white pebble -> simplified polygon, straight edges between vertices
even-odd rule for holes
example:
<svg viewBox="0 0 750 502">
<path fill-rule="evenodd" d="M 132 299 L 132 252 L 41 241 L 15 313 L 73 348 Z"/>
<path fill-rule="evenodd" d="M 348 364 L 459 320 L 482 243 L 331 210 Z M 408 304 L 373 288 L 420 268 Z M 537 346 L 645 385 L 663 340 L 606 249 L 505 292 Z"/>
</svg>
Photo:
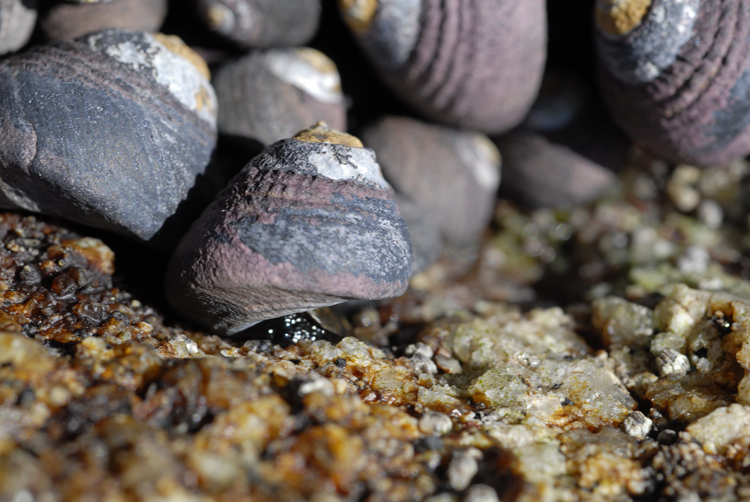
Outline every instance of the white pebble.
<svg viewBox="0 0 750 502">
<path fill-rule="evenodd" d="M 467 488 L 478 471 L 478 466 L 477 459 L 482 457 L 481 452 L 475 448 L 467 448 L 469 449 L 455 453 L 449 465 L 447 472 L 447 477 L 452 488 L 458 492 Z"/>
<path fill-rule="evenodd" d="M 691 366 L 687 357 L 673 349 L 667 349 L 658 354 L 657 361 L 660 374 L 663 378 L 670 375 L 685 375 Z"/>
<path fill-rule="evenodd" d="M 652 426 L 652 420 L 647 417 L 640 411 L 636 411 L 629 414 L 623 421 L 621 425 L 622 429 L 629 435 L 637 439 L 644 439 L 650 431 Z"/>
<path fill-rule="evenodd" d="M 499 502 L 499 499 L 495 490 L 490 486 L 482 484 L 477 484 L 469 488 L 467 493 L 462 502 Z"/>
</svg>

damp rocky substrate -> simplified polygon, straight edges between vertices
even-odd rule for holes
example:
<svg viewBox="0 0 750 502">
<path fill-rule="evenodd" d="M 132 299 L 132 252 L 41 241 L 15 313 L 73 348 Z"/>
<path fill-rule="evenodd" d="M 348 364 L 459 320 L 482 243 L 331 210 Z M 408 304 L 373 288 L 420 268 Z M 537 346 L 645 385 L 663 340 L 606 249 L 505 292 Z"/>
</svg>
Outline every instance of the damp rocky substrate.
<svg viewBox="0 0 750 502">
<path fill-rule="evenodd" d="M 524 212 L 502 201 L 473 271 L 459 280 L 451 279 L 450 262 L 441 262 L 415 278 L 406 296 L 355 312 L 353 334 L 336 343 L 320 340 L 282 347 L 267 340 L 237 341 L 165 324 L 160 314 L 113 284 L 114 255 L 101 240 L 78 235 L 34 217 L 5 214 L 0 219 L 0 500 L 255 500 L 491 502 L 498 500 L 736 500 L 750 497 L 750 291 L 742 198 L 748 166 L 741 163 L 705 173 L 684 165 L 673 171 L 657 161 L 637 157 L 622 175 L 620 191 L 592 205 L 569 210 Z"/>
</svg>

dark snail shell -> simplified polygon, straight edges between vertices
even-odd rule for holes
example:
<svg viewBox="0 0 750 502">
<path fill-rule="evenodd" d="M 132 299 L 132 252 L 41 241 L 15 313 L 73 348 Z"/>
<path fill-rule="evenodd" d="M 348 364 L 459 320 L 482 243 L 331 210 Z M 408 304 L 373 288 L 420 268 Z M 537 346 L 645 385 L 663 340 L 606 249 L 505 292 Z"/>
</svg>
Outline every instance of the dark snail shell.
<svg viewBox="0 0 750 502">
<path fill-rule="evenodd" d="M 197 0 L 198 11 L 207 26 L 214 32 L 242 47 L 266 48 L 275 47 L 288 47 L 302 45 L 310 41 L 317 31 L 321 9 L 320 0 Z"/>
<path fill-rule="evenodd" d="M 372 150 L 363 148 L 357 138 L 319 126 L 287 139 L 274 143 L 248 165 L 203 213 L 180 242 L 169 264 L 166 282 L 167 299 L 180 313 L 222 334 L 233 334 L 263 320 L 342 302 L 348 299 L 375 299 L 401 295 L 407 288 L 411 265 L 411 253 L 406 225 L 399 215 L 392 191 L 382 176 Z"/>
<path fill-rule="evenodd" d="M 109 28 L 117 28 L 151 32 L 158 31 L 166 17 L 167 9 L 167 0 L 119 0 L 109 3 L 90 3 L 86 4 L 58 3 L 51 6 L 41 15 L 40 24 L 41 30 L 48 39 L 74 39 L 89 33 Z"/>
<path fill-rule="evenodd" d="M 0 54 L 16 51 L 24 45 L 29 39 L 33 31 L 37 17 L 37 0 L 0 0 Z"/>
<path fill-rule="evenodd" d="M 26 53 L 0 62 L 0 208 L 18 208 L 59 216 L 97 227 L 109 229 L 147 240 L 157 233 L 166 219 L 172 215 L 207 164 L 215 144 L 215 97 L 207 78 L 208 72 L 201 60 L 177 38 L 117 30 L 109 30 L 89 35 L 74 42 L 59 41 L 37 47 Z"/>
<path fill-rule="evenodd" d="M 453 0 L 449 1 L 427 0 L 373 0 L 367 1 L 339 0 L 344 18 L 383 77 L 400 95 L 428 118 L 447 125 L 476 129 L 490 133 L 501 133 L 518 124 L 531 106 L 540 84 L 546 53 L 546 26 L 544 0 Z"/>
<path fill-rule="evenodd" d="M 221 66 L 213 81 L 219 104 L 218 128 L 221 133 L 257 142 L 264 146 L 291 136 L 312 123 L 323 120 L 336 130 L 346 130 L 346 113 L 340 80 L 335 64 L 321 52 L 307 48 L 291 48 L 252 52 L 238 60 Z"/>
<path fill-rule="evenodd" d="M 621 0 L 608 5 L 604 1 L 597 4 L 597 44 L 604 95 L 618 124 L 635 140 L 656 154 L 668 160 L 706 166 L 726 163 L 750 152 L 750 54 L 747 47 L 750 30 L 750 6 L 747 2 L 708 0 Z"/>
<path fill-rule="evenodd" d="M 376 152 L 385 177 L 398 193 L 400 200 L 412 202 L 420 211 L 405 208 L 404 214 L 410 229 L 416 235 L 422 234 L 431 239 L 433 234 L 417 227 L 433 226 L 446 244 L 459 247 L 475 244 L 491 219 L 500 178 L 500 156 L 493 143 L 482 133 L 454 129 L 402 117 L 385 117 L 362 132 L 363 143 Z M 419 258 L 415 256 L 415 263 L 426 263 L 431 260 L 427 257 Z M 429 249 L 427 245 L 415 245 L 414 250 Z"/>
</svg>

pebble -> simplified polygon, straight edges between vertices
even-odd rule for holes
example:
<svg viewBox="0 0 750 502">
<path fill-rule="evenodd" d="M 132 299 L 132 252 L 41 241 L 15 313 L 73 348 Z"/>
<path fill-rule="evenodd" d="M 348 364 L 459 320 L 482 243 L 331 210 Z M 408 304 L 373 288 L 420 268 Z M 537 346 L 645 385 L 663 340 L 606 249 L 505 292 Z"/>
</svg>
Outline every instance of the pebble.
<svg viewBox="0 0 750 502">
<path fill-rule="evenodd" d="M 652 420 L 648 418 L 640 411 L 635 411 L 626 416 L 621 425 L 621 428 L 630 436 L 641 440 L 647 437 L 652 427 Z"/>
<path fill-rule="evenodd" d="M 111 28 L 129 29 L 136 31 L 157 32 L 161 26 L 167 14 L 167 0 L 118 0 L 113 2 L 87 3 L 80 4 L 74 3 L 58 2 L 44 10 L 40 17 L 39 24 L 42 32 L 48 40 L 64 39 L 71 40 L 96 31 Z"/>
<path fill-rule="evenodd" d="M 462 502 L 499 502 L 499 499 L 495 490 L 495 489 L 487 485 L 481 484 L 476 484 L 469 487 L 465 496 Z"/>
<path fill-rule="evenodd" d="M 15 51 L 21 48 L 28 41 L 32 34 L 37 18 L 37 0 L 0 0 L 0 55 Z"/>
<path fill-rule="evenodd" d="M 375 151 L 384 174 L 399 195 L 399 199 L 413 204 L 403 210 L 411 231 L 421 236 L 414 250 L 427 249 L 426 253 L 414 257 L 417 264 L 428 263 L 435 253 L 431 253 L 434 232 L 431 228 L 437 229 L 445 246 L 461 247 L 476 244 L 490 220 L 500 180 L 500 157 L 497 150 L 487 137 L 480 133 L 459 130 L 426 123 L 404 117 L 386 117 L 362 131 L 362 142 Z"/>
<path fill-rule="evenodd" d="M 503 157 L 503 181 L 500 193 L 530 208 L 550 207 L 554 208 L 569 207 L 591 201 L 602 194 L 617 182 L 614 173 L 567 148 L 550 142 L 540 135 L 532 132 L 515 132 L 500 138 L 496 143 Z"/>
<path fill-rule="evenodd" d="M 477 459 L 481 459 L 482 455 L 481 451 L 475 448 L 470 448 L 455 453 L 448 466 L 447 475 L 451 488 L 457 491 L 461 491 L 467 488 L 479 469 Z"/>
</svg>

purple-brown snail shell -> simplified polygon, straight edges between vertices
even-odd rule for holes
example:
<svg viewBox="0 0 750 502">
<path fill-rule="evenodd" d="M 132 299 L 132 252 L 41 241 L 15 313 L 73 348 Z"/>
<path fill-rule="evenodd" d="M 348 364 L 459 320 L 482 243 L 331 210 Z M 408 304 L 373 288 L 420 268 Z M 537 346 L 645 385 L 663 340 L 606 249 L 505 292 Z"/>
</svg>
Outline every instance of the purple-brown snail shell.
<svg viewBox="0 0 750 502">
<path fill-rule="evenodd" d="M 459 248 L 476 245 L 491 218 L 500 180 L 500 156 L 494 144 L 482 133 L 455 129 L 402 117 L 386 117 L 366 128 L 361 134 L 364 145 L 375 151 L 385 177 L 397 192 L 400 205 L 404 210 L 404 216 L 414 237 L 416 273 L 439 254 L 429 243 L 439 234 L 438 246 L 445 245 Z M 424 227 L 433 227 L 436 231 L 427 231 Z M 417 237 L 426 239 L 423 244 Z"/>
<path fill-rule="evenodd" d="M 216 103 L 205 63 L 176 37 L 120 30 L 104 30 L 73 41 L 54 41 L 0 62 L 0 207 L 23 209 L 62 217 L 92 226 L 111 230 L 144 240 L 150 240 L 175 211 L 209 161 L 216 139 L 215 121 Z"/>
<path fill-rule="evenodd" d="M 243 48 L 256 48 L 287 47 L 303 45 L 311 40 L 317 31 L 321 9 L 320 0 L 197 0 L 198 13 L 210 30 Z"/>
<path fill-rule="evenodd" d="M 323 121 L 336 130 L 346 130 L 346 112 L 339 74 L 334 63 L 318 50 L 307 48 L 291 48 L 255 51 L 233 62 L 223 65 L 216 74 L 213 81 L 219 104 L 218 127 L 220 133 L 257 142 L 263 146 L 290 137 L 300 130 L 318 121 Z"/>
<path fill-rule="evenodd" d="M 127 29 L 137 31 L 156 32 L 161 26 L 166 16 L 167 10 L 167 0 L 119 0 L 112 2 L 84 3 L 72 3 L 60 2 L 52 5 L 40 15 L 40 29 L 47 39 L 74 39 L 89 33 L 110 28 Z"/>
<path fill-rule="evenodd" d="M 232 335 L 263 320 L 342 302 L 349 299 L 374 299 L 398 296 L 405 291 L 410 276 L 411 256 L 408 231 L 393 200 L 393 191 L 382 177 L 374 153 L 353 137 L 318 124 L 292 138 L 276 142 L 249 163 L 217 197 L 179 243 L 169 263 L 166 281 L 167 299 L 177 311 L 219 333 Z"/>
<path fill-rule="evenodd" d="M 386 82 L 403 98 L 429 119 L 451 126 L 475 129 L 489 133 L 501 133 L 519 124 L 532 104 L 540 84 L 546 56 L 546 28 L 545 5 L 543 0 L 338 0 L 343 17 Z"/>
<path fill-rule="evenodd" d="M 596 7 L 596 38 L 603 92 L 618 124 L 636 141 L 655 154 L 667 160 L 705 166 L 723 164 L 750 153 L 750 53 L 748 46 L 750 31 L 750 4 L 743 1 L 693 0 L 600 0 Z"/>
<path fill-rule="evenodd" d="M 37 18 L 37 0 L 0 0 L 0 55 L 20 49 L 29 39 L 33 31 Z"/>
</svg>

